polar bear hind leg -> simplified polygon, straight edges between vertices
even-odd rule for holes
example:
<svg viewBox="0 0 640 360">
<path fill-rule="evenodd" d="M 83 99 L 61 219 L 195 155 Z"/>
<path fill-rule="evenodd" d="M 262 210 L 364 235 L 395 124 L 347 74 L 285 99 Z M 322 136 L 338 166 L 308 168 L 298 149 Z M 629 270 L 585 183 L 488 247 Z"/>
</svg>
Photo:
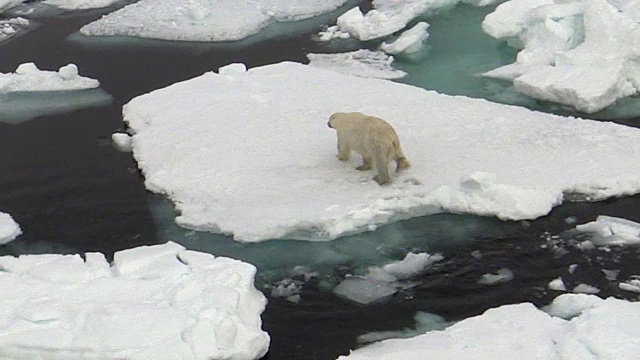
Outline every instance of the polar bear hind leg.
<svg viewBox="0 0 640 360">
<path fill-rule="evenodd" d="M 401 171 L 410 167 L 410 164 L 404 155 L 402 150 L 399 144 L 394 142 L 395 151 L 396 171 L 397 172 Z"/>
</svg>

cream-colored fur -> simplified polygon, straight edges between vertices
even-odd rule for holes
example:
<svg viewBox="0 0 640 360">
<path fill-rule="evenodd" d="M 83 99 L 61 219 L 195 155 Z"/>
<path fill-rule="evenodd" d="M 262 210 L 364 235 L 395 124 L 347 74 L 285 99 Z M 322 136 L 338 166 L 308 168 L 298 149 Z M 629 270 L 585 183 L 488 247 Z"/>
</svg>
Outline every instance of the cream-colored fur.
<svg viewBox="0 0 640 360">
<path fill-rule="evenodd" d="M 402 151 L 397 133 L 391 125 L 382 119 L 357 112 L 335 113 L 330 116 L 328 126 L 337 131 L 338 149 L 338 158 L 342 161 L 348 161 L 352 150 L 357 152 L 362 156 L 363 164 L 355 169 L 360 170 L 369 170 L 374 164 L 378 173 L 373 179 L 381 185 L 392 182 L 388 170 L 388 164 L 391 160 L 396 162 L 396 172 L 411 167 Z"/>
</svg>

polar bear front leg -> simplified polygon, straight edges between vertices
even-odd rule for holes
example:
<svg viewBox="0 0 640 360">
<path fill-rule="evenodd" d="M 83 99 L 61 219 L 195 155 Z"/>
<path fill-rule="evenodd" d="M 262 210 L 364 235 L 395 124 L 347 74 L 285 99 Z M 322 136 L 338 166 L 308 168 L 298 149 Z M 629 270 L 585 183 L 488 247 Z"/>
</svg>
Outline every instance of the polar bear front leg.
<svg viewBox="0 0 640 360">
<path fill-rule="evenodd" d="M 348 161 L 350 158 L 351 150 L 344 140 L 341 141 L 341 139 L 339 135 L 337 144 L 338 150 L 338 159 L 342 161 Z"/>
</svg>

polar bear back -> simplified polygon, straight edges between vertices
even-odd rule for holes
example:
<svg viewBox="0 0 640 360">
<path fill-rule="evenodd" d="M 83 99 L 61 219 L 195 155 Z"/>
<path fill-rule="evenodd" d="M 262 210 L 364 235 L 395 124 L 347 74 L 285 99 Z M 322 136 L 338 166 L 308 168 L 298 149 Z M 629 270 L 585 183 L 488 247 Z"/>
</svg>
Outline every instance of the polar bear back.
<svg viewBox="0 0 640 360">
<path fill-rule="evenodd" d="M 357 112 L 349 113 L 337 113 L 332 116 L 330 120 L 330 126 L 338 132 L 338 136 L 350 145 L 348 146 L 355 151 L 360 152 L 364 151 L 368 152 L 373 142 L 380 144 L 399 144 L 398 136 L 393 127 L 387 122 L 382 119 Z"/>
</svg>

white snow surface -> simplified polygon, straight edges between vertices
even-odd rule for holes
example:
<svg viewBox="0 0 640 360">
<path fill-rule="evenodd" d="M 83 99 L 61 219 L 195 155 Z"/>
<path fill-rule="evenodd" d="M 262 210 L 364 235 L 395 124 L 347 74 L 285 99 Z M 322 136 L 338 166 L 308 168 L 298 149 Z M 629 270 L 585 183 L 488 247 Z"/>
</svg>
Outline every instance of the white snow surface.
<svg viewBox="0 0 640 360">
<path fill-rule="evenodd" d="M 15 221 L 11 216 L 11 215 L 0 211 L 0 245 L 5 244 L 14 240 L 18 236 L 22 233 L 20 226 Z"/>
<path fill-rule="evenodd" d="M 394 60 L 393 56 L 387 55 L 384 52 L 362 49 L 351 52 L 343 53 L 321 54 L 311 53 L 306 55 L 310 61 L 309 65 L 315 67 L 334 71 L 349 75 L 364 77 L 383 79 L 396 79 L 404 77 L 407 74 L 403 71 L 395 69 L 391 66 Z"/>
<path fill-rule="evenodd" d="M 145 186 L 151 191 L 167 195 L 176 205 L 178 225 L 198 230 L 232 234 L 237 241 L 252 242 L 275 238 L 325 240 L 374 229 L 380 225 L 401 219 L 443 212 L 470 213 L 514 220 L 530 219 L 545 215 L 563 200 L 563 192 L 581 192 L 595 199 L 638 193 L 640 187 L 640 130 L 622 125 L 552 115 L 460 96 L 450 96 L 390 81 L 349 76 L 295 63 L 286 62 L 242 71 L 222 71 L 225 76 L 210 72 L 136 98 L 124 106 L 123 115 L 133 136 L 134 156 L 145 177 Z M 361 163 L 356 154 L 346 163 L 337 160 L 336 132 L 327 127 L 329 116 L 338 111 L 359 111 L 386 119 L 395 127 L 412 168 L 393 176 L 391 186 L 379 186 L 372 178 L 374 173 L 354 170 Z"/>
<path fill-rule="evenodd" d="M 0 297 L 0 357 L 4 359 L 182 359 L 258 359 L 266 353 L 270 341 L 268 334 L 261 330 L 261 316 L 266 304 L 265 298 L 254 286 L 255 267 L 241 261 L 188 250 L 177 244 L 170 242 L 162 245 L 144 246 L 117 252 L 110 266 L 102 253 L 86 253 L 84 259 L 78 255 L 28 255 L 0 257 L 0 287 L 12 295 Z"/>
<path fill-rule="evenodd" d="M 120 2 L 123 0 L 44 0 L 43 3 L 48 5 L 57 7 L 66 10 L 80 10 L 101 8 L 110 6 L 118 2 Z"/>
<path fill-rule="evenodd" d="M 258 32 L 275 21 L 294 21 L 315 16 L 332 11 L 345 4 L 349 0 L 176 0 L 141 0 L 105 16 L 81 28 L 81 34 L 93 36 L 127 36 L 167 40 L 216 42 L 241 40 Z"/>
<path fill-rule="evenodd" d="M 98 80 L 83 77 L 78 75 L 78 67 L 74 64 L 69 64 L 62 67 L 57 71 L 51 71 L 41 70 L 33 63 L 24 63 L 19 65 L 14 73 L 0 73 L 0 95 L 15 92 L 34 92 L 57 91 L 67 91 L 91 89 L 99 87 L 100 84 Z"/>
<path fill-rule="evenodd" d="M 610 216 L 600 215 L 595 221 L 580 225 L 577 225 L 575 229 L 579 232 L 591 234 L 589 241 L 598 246 L 623 245 L 640 244 L 640 224 L 629 220 Z"/>
<path fill-rule="evenodd" d="M 640 86 L 640 67 L 639 56 L 640 40 L 639 7 L 636 1 L 616 0 L 578 0 L 574 1 L 556 0 L 511 0 L 499 5 L 494 12 L 486 16 L 482 24 L 483 30 L 493 37 L 506 40 L 513 46 L 521 49 L 515 63 L 487 72 L 484 76 L 513 81 L 515 90 L 531 97 L 571 106 L 580 111 L 591 113 L 604 109 L 622 98 L 636 94 Z"/>
<path fill-rule="evenodd" d="M 340 356 L 339 360 L 414 360 L 429 359 L 456 360 L 477 359 L 510 360 L 514 359 L 529 360 L 637 359 L 637 349 L 640 344 L 640 302 L 630 302 L 613 298 L 601 299 L 593 295 L 563 294 L 555 299 L 546 312 L 529 303 L 502 306 L 487 310 L 484 314 L 463 320 L 441 331 L 433 331 L 408 339 L 385 340 L 356 350 L 347 356 Z M 563 318 L 558 315 L 569 315 Z"/>
</svg>

